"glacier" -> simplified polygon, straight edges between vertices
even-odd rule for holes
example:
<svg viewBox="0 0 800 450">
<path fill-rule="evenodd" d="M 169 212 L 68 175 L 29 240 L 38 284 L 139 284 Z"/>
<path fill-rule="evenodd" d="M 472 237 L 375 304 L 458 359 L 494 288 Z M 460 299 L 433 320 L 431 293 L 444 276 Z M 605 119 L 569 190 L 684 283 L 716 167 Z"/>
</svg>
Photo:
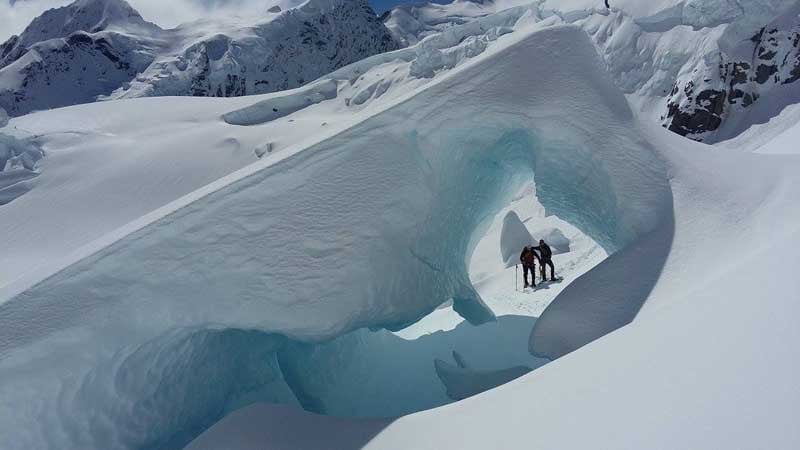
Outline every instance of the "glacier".
<svg viewBox="0 0 800 450">
<path fill-rule="evenodd" d="M 18 423 L 9 439 L 10 447 L 46 436 L 84 447 L 164 448 L 183 441 L 246 399 L 289 401 L 287 386 L 303 384 L 304 373 L 283 379 L 269 362 L 282 339 L 313 344 L 365 327 L 397 329 L 416 321 L 446 301 L 476 325 L 495 317 L 471 285 L 465 265 L 477 238 L 490 219 L 536 174 L 537 194 L 547 210 L 577 225 L 611 253 L 635 243 L 671 215 L 671 195 L 665 168 L 649 145 L 632 131 L 633 118 L 623 97 L 614 92 L 586 35 L 576 27 L 555 27 L 521 38 L 502 53 L 485 52 L 481 57 L 492 64 L 514 64 L 526 57 L 552 58 L 553 51 L 570 56 L 562 67 L 506 71 L 500 76 L 469 63 L 407 100 L 301 152 L 270 155 L 155 215 L 153 221 L 31 286 L 22 288 L 0 308 L 4 373 L 3 394 L 2 420 Z M 550 357 L 563 350 L 556 344 L 567 338 L 576 348 L 610 330 L 601 327 L 577 336 L 539 338 Z M 637 294 L 608 303 L 609 310 L 637 311 L 653 282 L 645 277 Z M 58 412 L 64 407 L 85 410 L 95 403 L 93 415 L 65 420 Z M 27 434 L 38 427 L 40 407 L 50 416 L 48 433 Z M 152 384 L 160 371 L 179 381 Z M 619 326 L 633 317 L 617 313 Z M 38 402 L 24 386 L 36 386 Z M 564 102 L 578 91 L 581 102 Z M 198 355 L 173 361 L 171 354 Z M 190 405 L 174 399 L 195 397 Z M 231 345 L 237 352 L 212 349 Z"/>
<path fill-rule="evenodd" d="M 671 194 L 670 214 L 567 287 L 536 322 L 531 341 L 533 351 L 555 355 L 571 352 L 517 380 L 454 404 L 386 421 L 348 420 L 344 425 L 336 419 L 298 412 L 288 413 L 285 423 L 274 418 L 285 411 L 262 404 L 244 408 L 203 433 L 189 448 L 214 448 L 226 439 L 242 439 L 237 448 L 255 448 L 266 443 L 272 448 L 315 448 L 307 429 L 324 432 L 340 426 L 351 436 L 356 428 L 361 439 L 340 441 L 345 448 L 385 449 L 420 448 L 592 448 L 598 445 L 626 449 L 649 447 L 688 448 L 759 448 L 766 444 L 774 448 L 795 448 L 800 438 L 793 424 L 798 412 L 796 348 L 800 335 L 794 319 L 798 310 L 796 268 L 799 262 L 796 250 L 800 209 L 794 199 L 798 186 L 796 151 L 787 143 L 797 133 L 796 108 L 792 108 L 777 119 L 755 127 L 726 146 L 700 145 L 642 123 L 632 124 L 663 162 Z M 569 339 L 584 339 L 583 326 L 604 323 L 608 316 L 590 314 L 614 294 L 622 293 L 607 281 L 615 273 L 656 278 L 633 322 L 575 350 Z M 515 67 L 522 60 L 510 58 L 497 68 Z M 638 272 L 657 261 L 659 273 Z M 581 298 L 595 301 L 578 307 Z M 591 129 L 595 120 L 583 124 Z M 460 381 L 470 382 L 470 373 Z"/>
<path fill-rule="evenodd" d="M 0 261 L 4 274 L 0 288 L 0 422 L 5 425 L 0 447 L 180 448 L 214 448 L 224 442 L 244 448 L 313 448 L 327 435 L 335 445 L 371 448 L 528 446 L 583 448 L 602 442 L 619 449 L 652 446 L 727 448 L 761 442 L 744 424 L 775 437 L 776 448 L 791 448 L 800 438 L 787 430 L 796 411 L 795 368 L 788 357 L 799 334 L 791 319 L 796 308 L 796 270 L 798 160 L 792 155 L 763 155 L 694 143 L 640 122 L 584 28 L 534 16 L 539 9 L 516 8 L 423 40 L 418 46 L 369 58 L 293 91 L 234 99 L 132 99 L 42 112 L 12 119 L 2 132 L 31 137 L 46 155 L 29 191 L 4 207 L 0 231 L 16 238 Z M 586 233 L 609 257 L 562 289 L 538 318 L 499 315 L 470 276 L 470 260 L 509 203 L 532 184 L 543 208 Z M 405 340 L 403 332 L 452 309 L 466 320 L 449 329 Z M 776 280 L 767 287 L 740 282 L 745 274 Z M 385 388 L 398 376 L 409 382 L 402 390 Z M 749 416 L 740 410 L 764 411 L 768 404 L 777 413 Z M 498 389 L 472 395 L 528 372 L 537 369 Z M 753 389 L 753 380 L 769 379 L 770 389 Z M 628 433 L 612 433 L 620 422 L 632 424 Z M 709 433 L 704 425 L 725 427 L 731 433 Z M 493 367 L 466 368 L 476 359 Z M 135 131 L 128 126 L 131 117 L 142 117 Z M 777 137 L 787 123 L 766 130 Z M 434 363 L 448 390 L 437 384 Z M 456 346 L 456 368 L 447 362 Z M 452 405 L 448 397 L 471 397 Z M 746 303 L 759 298 L 759 311 Z M 743 249 L 742 237 L 756 241 Z"/>
</svg>

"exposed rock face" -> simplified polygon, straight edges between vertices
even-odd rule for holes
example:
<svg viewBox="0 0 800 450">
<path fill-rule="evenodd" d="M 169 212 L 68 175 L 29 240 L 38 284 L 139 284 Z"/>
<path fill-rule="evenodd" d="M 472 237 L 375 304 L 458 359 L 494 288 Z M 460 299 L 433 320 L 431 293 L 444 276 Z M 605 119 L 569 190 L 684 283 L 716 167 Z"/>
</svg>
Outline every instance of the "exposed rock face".
<svg viewBox="0 0 800 450">
<path fill-rule="evenodd" d="M 312 0 L 292 9 L 272 11 L 247 23 L 217 23 L 209 21 L 188 24 L 173 30 L 164 30 L 146 21 L 123 0 L 79 0 L 66 7 L 49 10 L 33 21 L 20 36 L 15 36 L 0 46 L 0 105 L 13 117 L 33 111 L 107 99 L 165 95 L 222 96 L 226 97 L 273 92 L 298 87 L 338 68 L 374 54 L 396 49 L 398 45 L 365 0 Z"/>
<path fill-rule="evenodd" d="M 233 37 L 220 33 L 189 46 L 181 54 L 159 60 L 138 77 L 128 88 L 113 94 L 115 98 L 161 95 L 185 95 L 225 97 L 264 93 L 296 88 L 336 69 L 371 55 L 397 49 L 398 45 L 364 0 L 343 0 L 331 2 L 322 9 L 311 3 L 299 8 L 285 11 L 276 19 L 251 28 L 246 37 Z"/>
<path fill-rule="evenodd" d="M 124 0 L 79 0 L 67 6 L 48 10 L 31 22 L 21 35 L 12 37 L 6 42 L 0 46 L 0 68 L 6 67 L 19 59 L 38 43 L 54 39 L 66 38 L 77 32 L 97 33 L 103 31 L 113 29 L 122 29 L 134 31 L 140 34 L 161 31 L 157 26 L 144 20 L 139 13 L 135 10 Z"/>
<path fill-rule="evenodd" d="M 56 39 L 32 45 L 23 56 L 0 72 L 0 107 L 4 108 L 14 117 L 34 110 L 45 109 L 93 101 L 97 96 L 107 94 L 132 78 L 153 60 L 154 54 L 146 44 L 133 40 L 127 36 L 115 33 L 94 33 L 77 32 L 64 39 Z"/>
<path fill-rule="evenodd" d="M 796 21 L 783 29 L 776 27 L 764 27 L 751 38 L 750 54 L 747 58 L 728 56 L 720 51 L 718 68 L 697 67 L 688 77 L 680 78 L 676 81 L 667 101 L 667 112 L 662 118 L 662 125 L 674 132 L 698 140 L 703 140 L 720 128 L 726 118 L 733 112 L 751 107 L 767 93 L 783 85 L 791 84 L 800 80 L 800 22 Z"/>
<path fill-rule="evenodd" d="M 592 38 L 615 84 L 625 93 L 640 99 L 662 101 L 664 106 L 660 119 L 664 127 L 689 138 L 713 142 L 732 137 L 746 127 L 745 112 L 761 109 L 768 103 L 780 105 L 781 90 L 800 79 L 798 44 L 800 6 L 796 2 L 763 0 L 744 2 L 732 0 L 680 0 L 649 16 L 639 16 L 625 8 L 613 8 L 609 11 L 572 9 L 574 5 L 554 0 L 538 4 L 526 20 L 535 21 L 546 20 L 553 24 L 569 23 L 579 26 Z M 503 2 L 458 0 L 446 5 L 427 3 L 399 6 L 385 14 L 382 18 L 397 40 L 406 45 L 413 45 L 430 35 L 462 23 L 474 21 L 497 10 Z M 779 111 L 763 111 L 753 116 L 774 116 Z M 764 99 L 773 90 L 776 98 Z M 795 100 L 800 101 L 800 90 Z"/>
</svg>

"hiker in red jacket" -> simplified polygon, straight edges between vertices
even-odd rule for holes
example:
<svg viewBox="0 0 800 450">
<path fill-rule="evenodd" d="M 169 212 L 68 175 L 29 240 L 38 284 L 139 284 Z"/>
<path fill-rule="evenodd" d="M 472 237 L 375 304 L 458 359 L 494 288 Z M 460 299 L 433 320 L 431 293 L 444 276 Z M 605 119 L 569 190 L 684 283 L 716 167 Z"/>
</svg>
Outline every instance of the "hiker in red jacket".
<svg viewBox="0 0 800 450">
<path fill-rule="evenodd" d="M 535 263 L 538 259 L 541 263 L 539 256 L 531 247 L 525 246 L 520 256 L 520 260 L 523 266 L 524 288 L 526 288 L 530 286 L 535 287 Z M 531 275 L 531 284 L 528 283 L 528 271 Z"/>
</svg>

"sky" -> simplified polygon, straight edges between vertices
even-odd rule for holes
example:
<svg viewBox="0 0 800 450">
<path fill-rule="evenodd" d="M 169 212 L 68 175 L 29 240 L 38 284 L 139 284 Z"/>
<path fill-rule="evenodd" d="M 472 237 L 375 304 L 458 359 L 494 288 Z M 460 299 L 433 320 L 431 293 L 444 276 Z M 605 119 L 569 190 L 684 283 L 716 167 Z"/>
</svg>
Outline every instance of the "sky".
<svg viewBox="0 0 800 450">
<path fill-rule="evenodd" d="M 238 12 L 249 8 L 259 10 L 265 10 L 264 4 L 269 2 L 265 0 L 128 0 L 128 2 L 142 14 L 144 18 L 165 28 L 173 27 L 182 22 L 196 19 L 208 15 L 209 10 L 203 5 L 226 5 L 233 6 Z M 30 22 L 34 18 L 41 14 L 44 10 L 68 4 L 73 0 L 0 0 L 0 44 L 12 35 L 20 33 Z M 375 10 L 379 14 L 399 4 L 417 2 L 421 0 L 369 0 Z M 443 3 L 449 0 L 434 0 Z"/>
</svg>

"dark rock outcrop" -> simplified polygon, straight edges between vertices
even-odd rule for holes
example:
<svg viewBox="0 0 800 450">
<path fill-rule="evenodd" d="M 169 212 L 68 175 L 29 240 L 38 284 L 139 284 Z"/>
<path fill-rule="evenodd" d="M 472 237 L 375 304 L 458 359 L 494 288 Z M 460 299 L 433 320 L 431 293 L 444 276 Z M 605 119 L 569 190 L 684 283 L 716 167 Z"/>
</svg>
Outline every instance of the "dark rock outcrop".
<svg viewBox="0 0 800 450">
<path fill-rule="evenodd" d="M 753 105 L 766 93 L 779 86 L 795 83 L 800 79 L 800 21 L 783 29 L 775 27 L 764 27 L 749 40 L 752 44 L 751 57 L 747 59 L 732 57 L 720 52 L 718 68 L 695 69 L 691 76 L 676 81 L 667 101 L 667 112 L 662 118 L 663 126 L 679 134 L 701 141 L 720 128 L 727 116 L 736 109 L 745 109 Z"/>
<path fill-rule="evenodd" d="M 265 13 L 263 20 L 257 18 L 243 25 L 232 38 L 222 26 L 219 34 L 198 39 L 191 30 L 192 24 L 173 30 L 163 30 L 147 22 L 124 0 L 79 0 L 67 6 L 47 11 L 31 23 L 24 32 L 0 45 L 0 105 L 13 117 L 33 111 L 95 101 L 99 98 L 127 98 L 149 96 L 237 96 L 272 92 L 298 87 L 343 66 L 372 55 L 396 49 L 398 45 L 365 0 L 311 0 L 297 8 Z"/>
</svg>

